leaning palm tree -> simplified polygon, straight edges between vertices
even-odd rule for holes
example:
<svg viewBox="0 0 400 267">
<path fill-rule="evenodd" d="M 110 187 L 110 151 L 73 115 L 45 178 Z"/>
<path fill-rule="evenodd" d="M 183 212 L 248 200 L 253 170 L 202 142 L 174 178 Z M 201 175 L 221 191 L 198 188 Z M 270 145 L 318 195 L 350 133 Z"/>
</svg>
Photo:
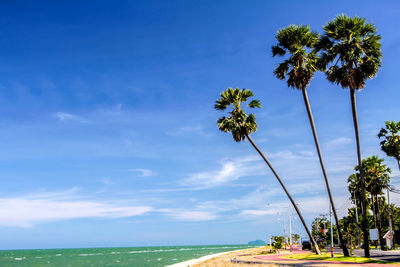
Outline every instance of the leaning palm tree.
<svg viewBox="0 0 400 267">
<path fill-rule="evenodd" d="M 306 89 L 317 70 L 317 63 L 318 57 L 317 52 L 313 49 L 319 40 L 319 34 L 310 30 L 309 26 L 302 26 L 291 25 L 279 30 L 276 36 L 278 44 L 272 47 L 272 51 L 273 57 L 277 56 L 284 56 L 288 54 L 288 58 L 278 65 L 274 72 L 275 76 L 279 79 L 283 80 L 287 79 L 287 84 L 288 86 L 302 91 L 305 106 L 312 131 L 316 149 L 318 154 L 321 168 L 324 178 L 329 198 L 338 230 L 340 242 L 344 244 L 343 236 L 340 227 L 340 225 L 332 195 L 320 147 L 315 125 Z M 346 246 L 342 246 L 344 256 L 350 256 Z"/>
<path fill-rule="evenodd" d="M 324 35 L 317 46 L 317 50 L 322 49 L 323 51 L 319 66 L 326 69 L 326 75 L 328 80 L 333 83 L 339 84 L 344 88 L 350 89 L 350 93 L 353 121 L 357 147 L 358 165 L 362 166 L 357 113 L 355 92 L 364 88 L 366 80 L 372 78 L 376 75 L 381 64 L 382 53 L 380 41 L 381 37 L 377 34 L 377 30 L 373 24 L 367 23 L 364 18 L 357 17 L 351 18 L 344 15 L 340 15 L 323 27 L 324 31 Z M 360 167 L 360 183 L 362 191 L 363 222 L 364 246 L 365 257 L 369 257 L 369 236 L 366 213 L 365 187 L 364 176 Z M 333 63 L 328 68 L 329 63 Z"/>
<path fill-rule="evenodd" d="M 385 139 L 379 144 L 381 145 L 381 149 L 385 152 L 387 156 L 392 157 L 394 157 L 397 161 L 399 169 L 400 171 L 400 122 L 386 121 L 386 123 L 385 121 L 386 129 L 382 128 L 381 129 L 378 135 L 379 138 L 383 137 Z"/>
<path fill-rule="evenodd" d="M 228 88 L 220 94 L 220 99 L 216 100 L 215 109 L 223 111 L 229 107 L 231 110 L 228 117 L 222 117 L 218 119 L 217 123 L 220 130 L 224 132 L 231 132 L 234 140 L 237 142 L 243 141 L 247 138 L 252 145 L 262 158 L 271 170 L 282 187 L 298 215 L 309 237 L 312 244 L 315 248 L 317 254 L 320 254 L 318 247 L 305 222 L 299 209 L 280 178 L 270 163 L 262 152 L 254 142 L 250 136 L 251 133 L 257 131 L 257 125 L 254 114 L 246 114 L 243 108 L 244 104 L 253 94 L 251 90 L 246 89 L 232 88 Z M 260 100 L 252 100 L 247 106 L 251 108 L 261 108 Z"/>
</svg>

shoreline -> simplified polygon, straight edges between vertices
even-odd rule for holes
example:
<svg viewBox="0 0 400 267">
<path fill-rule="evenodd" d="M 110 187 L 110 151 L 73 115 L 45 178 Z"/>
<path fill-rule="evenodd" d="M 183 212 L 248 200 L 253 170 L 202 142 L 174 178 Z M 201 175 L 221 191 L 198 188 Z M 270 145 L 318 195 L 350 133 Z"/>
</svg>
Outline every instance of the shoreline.
<svg viewBox="0 0 400 267">
<path fill-rule="evenodd" d="M 170 265 L 164 266 L 167 267 L 190 267 L 194 264 L 198 264 L 204 261 L 229 253 L 233 252 L 242 251 L 240 250 L 234 250 L 232 251 L 222 252 L 208 255 L 200 257 L 201 258 L 196 258 L 185 261 Z"/>
<path fill-rule="evenodd" d="M 177 263 L 170 265 L 164 266 L 167 267 L 194 267 L 194 265 L 200 264 L 212 259 L 225 255 L 225 254 L 238 253 L 242 251 L 244 252 L 246 251 L 255 249 L 260 247 L 254 247 L 256 248 L 251 248 L 235 250 L 217 253 L 212 254 L 203 256 L 199 258 L 195 258 L 185 261 Z M 262 247 L 260 248 L 264 247 L 265 246 L 260 246 Z"/>
</svg>

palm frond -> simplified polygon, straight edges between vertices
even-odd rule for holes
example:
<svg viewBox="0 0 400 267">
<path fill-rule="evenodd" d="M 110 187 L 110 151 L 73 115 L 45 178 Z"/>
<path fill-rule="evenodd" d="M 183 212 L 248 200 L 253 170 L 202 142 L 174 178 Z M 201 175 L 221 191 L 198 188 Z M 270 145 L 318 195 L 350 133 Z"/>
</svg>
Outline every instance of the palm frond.
<svg viewBox="0 0 400 267">
<path fill-rule="evenodd" d="M 261 108 L 261 104 L 259 100 L 252 100 L 249 104 L 248 106 L 251 108 L 257 108 L 255 107 L 260 108 Z"/>
<path fill-rule="evenodd" d="M 276 45 L 277 46 L 272 46 L 272 54 L 274 58 L 277 55 L 281 56 L 285 55 L 286 51 L 282 48 L 280 46 Z"/>
<path fill-rule="evenodd" d="M 274 71 L 275 76 L 279 79 L 284 80 L 286 77 L 286 73 L 288 72 L 289 68 L 289 64 L 290 64 L 288 60 L 286 60 L 278 65 L 278 66 Z"/>
</svg>

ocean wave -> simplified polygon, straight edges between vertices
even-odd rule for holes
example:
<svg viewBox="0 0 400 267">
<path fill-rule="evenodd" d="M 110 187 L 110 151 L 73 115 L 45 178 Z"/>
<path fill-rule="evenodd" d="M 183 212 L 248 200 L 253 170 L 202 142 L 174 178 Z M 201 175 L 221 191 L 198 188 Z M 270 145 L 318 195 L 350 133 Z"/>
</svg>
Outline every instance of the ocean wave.
<svg viewBox="0 0 400 267">
<path fill-rule="evenodd" d="M 87 254 L 80 254 L 77 256 L 92 256 L 101 255 L 105 255 L 102 253 L 89 253 Z"/>
</svg>

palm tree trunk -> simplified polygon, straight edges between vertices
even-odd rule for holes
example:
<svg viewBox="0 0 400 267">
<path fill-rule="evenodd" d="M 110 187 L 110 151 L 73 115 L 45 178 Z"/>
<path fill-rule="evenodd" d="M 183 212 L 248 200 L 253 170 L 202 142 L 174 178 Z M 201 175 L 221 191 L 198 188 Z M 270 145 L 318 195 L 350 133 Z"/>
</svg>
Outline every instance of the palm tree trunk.
<svg viewBox="0 0 400 267">
<path fill-rule="evenodd" d="M 397 159 L 397 161 L 399 169 L 400 171 L 400 159 Z"/>
<path fill-rule="evenodd" d="M 352 114 L 354 126 L 357 149 L 358 163 L 360 171 L 360 184 L 362 191 L 361 204 L 363 208 L 362 211 L 363 220 L 362 221 L 362 227 L 364 243 L 363 242 L 364 248 L 364 256 L 370 258 L 369 243 L 369 237 L 368 224 L 366 210 L 365 187 L 364 175 L 363 173 L 361 156 L 361 152 L 359 134 L 357 112 L 356 102 L 355 89 L 350 89 L 351 104 L 352 110 Z"/>
<path fill-rule="evenodd" d="M 302 215 L 296 204 L 286 188 L 279 176 L 274 169 L 262 152 L 254 142 L 250 136 L 246 133 L 247 138 L 255 149 L 263 159 L 265 162 L 269 167 L 275 176 L 285 192 L 290 201 L 297 213 L 309 237 L 312 244 L 315 248 L 317 254 L 320 255 L 320 252 L 318 247 L 307 225 L 306 224 Z"/>
<path fill-rule="evenodd" d="M 377 210 L 378 226 L 378 237 L 381 248 L 382 248 L 383 242 L 383 238 L 381 238 L 382 234 L 382 224 L 380 208 L 380 202 L 378 194 L 376 197 L 377 201 Z"/>
<path fill-rule="evenodd" d="M 316 148 L 319 158 L 320 165 L 322 170 L 329 198 L 335 219 L 337 227 L 338 227 L 339 238 L 341 243 L 344 244 L 342 233 L 340 227 L 339 220 L 337 214 L 330 187 L 328 178 L 324 164 L 318 138 L 314 121 L 306 89 L 302 89 L 302 90 L 304 101 L 308 116 L 313 135 Z M 349 256 L 349 253 L 347 247 L 343 245 L 342 248 L 344 256 Z"/>
<path fill-rule="evenodd" d="M 360 247 L 361 243 L 360 237 L 359 222 L 358 209 L 357 200 L 355 196 L 355 191 L 354 193 L 355 207 L 355 211 L 357 226 L 357 246 Z"/>
<path fill-rule="evenodd" d="M 376 210 L 375 199 L 374 195 L 371 195 L 372 201 L 373 218 L 374 222 L 374 227 L 377 228 L 376 217 Z"/>
</svg>

